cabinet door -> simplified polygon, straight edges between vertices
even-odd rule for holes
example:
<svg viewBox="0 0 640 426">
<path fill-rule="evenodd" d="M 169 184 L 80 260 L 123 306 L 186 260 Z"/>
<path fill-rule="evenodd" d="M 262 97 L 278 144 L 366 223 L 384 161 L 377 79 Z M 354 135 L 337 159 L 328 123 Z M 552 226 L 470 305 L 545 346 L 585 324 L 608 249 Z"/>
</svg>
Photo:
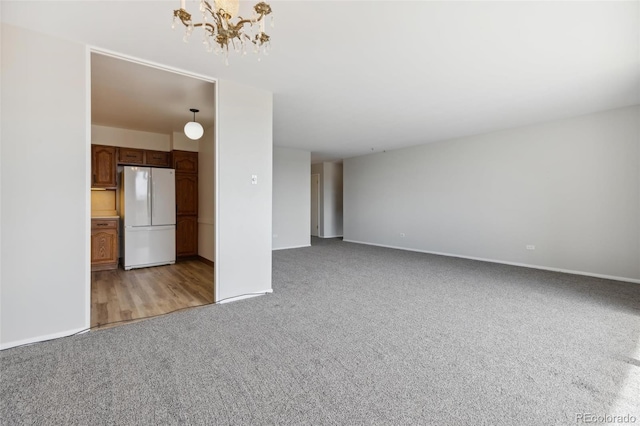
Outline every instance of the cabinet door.
<svg viewBox="0 0 640 426">
<path fill-rule="evenodd" d="M 176 224 L 176 256 L 180 257 L 197 255 L 198 251 L 198 239 L 197 216 L 178 216 Z"/>
<path fill-rule="evenodd" d="M 92 187 L 99 188 L 116 188 L 116 147 L 96 145 L 92 145 Z"/>
<path fill-rule="evenodd" d="M 175 172 L 191 173 L 198 174 L 198 152 L 180 151 L 173 151 L 173 168 L 177 171 Z"/>
<path fill-rule="evenodd" d="M 119 164 L 136 165 L 144 165 L 144 150 L 140 149 L 128 148 L 123 148 L 119 148 L 118 162 Z"/>
<path fill-rule="evenodd" d="M 145 164 L 150 166 L 161 167 L 170 167 L 171 165 L 170 156 L 169 152 L 158 151 L 154 151 L 146 150 L 145 153 Z"/>
<path fill-rule="evenodd" d="M 117 242 L 117 229 L 105 229 L 103 230 L 92 230 L 91 237 L 91 264 L 93 265 L 117 263 L 118 259 Z"/>
<path fill-rule="evenodd" d="M 181 173 L 176 172 L 175 176 L 176 183 L 175 187 L 176 199 L 176 207 L 177 205 L 176 214 L 179 215 L 198 215 L 198 175 Z"/>
</svg>

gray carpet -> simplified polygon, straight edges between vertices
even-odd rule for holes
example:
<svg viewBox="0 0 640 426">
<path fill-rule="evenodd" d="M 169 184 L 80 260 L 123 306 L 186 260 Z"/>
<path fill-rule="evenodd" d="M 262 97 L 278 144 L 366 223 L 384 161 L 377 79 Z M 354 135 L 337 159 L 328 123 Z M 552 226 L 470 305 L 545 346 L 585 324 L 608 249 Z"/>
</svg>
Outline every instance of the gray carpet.
<svg viewBox="0 0 640 426">
<path fill-rule="evenodd" d="M 217 424 L 260 425 L 264 424 L 409 425 L 529 425 L 580 424 L 578 415 L 635 415 L 639 424 L 640 285 L 345 243 L 338 240 L 314 240 L 314 247 L 273 252 L 273 294 L 242 301 L 192 309 L 141 322 L 1 352 L 1 424 Z"/>
</svg>

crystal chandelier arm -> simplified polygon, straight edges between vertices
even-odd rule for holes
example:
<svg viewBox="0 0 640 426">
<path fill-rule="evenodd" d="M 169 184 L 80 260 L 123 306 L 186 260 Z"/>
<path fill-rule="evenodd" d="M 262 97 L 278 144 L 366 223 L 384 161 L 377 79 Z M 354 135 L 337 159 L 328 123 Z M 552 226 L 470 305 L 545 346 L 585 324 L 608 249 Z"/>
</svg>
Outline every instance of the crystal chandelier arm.
<svg viewBox="0 0 640 426">
<path fill-rule="evenodd" d="M 216 26 L 212 24 L 207 22 L 203 23 L 193 23 L 191 18 L 191 14 L 190 14 L 183 9 L 174 10 L 174 17 L 179 18 L 182 23 L 187 27 L 203 27 L 207 30 L 212 34 L 215 34 L 216 30 Z M 218 20 L 216 16 L 217 15 L 213 15 L 217 20 Z"/>
<path fill-rule="evenodd" d="M 191 14 L 190 14 L 184 9 L 177 9 L 179 10 L 174 10 L 174 17 L 176 17 L 180 19 L 183 24 L 187 27 L 191 25 Z"/>
<path fill-rule="evenodd" d="M 260 14 L 257 18 L 253 19 L 242 19 L 234 26 L 232 27 L 236 30 L 240 30 L 246 23 L 252 24 L 256 23 L 262 20 L 265 15 L 266 14 Z"/>
<path fill-rule="evenodd" d="M 262 20 L 264 16 L 269 15 L 272 11 L 270 6 L 267 3 L 261 2 L 254 6 L 254 10 L 259 15 L 253 19 L 242 19 L 237 23 L 236 28 L 240 28 L 242 26 L 246 23 L 252 23 L 250 24 L 256 23 Z"/>
</svg>

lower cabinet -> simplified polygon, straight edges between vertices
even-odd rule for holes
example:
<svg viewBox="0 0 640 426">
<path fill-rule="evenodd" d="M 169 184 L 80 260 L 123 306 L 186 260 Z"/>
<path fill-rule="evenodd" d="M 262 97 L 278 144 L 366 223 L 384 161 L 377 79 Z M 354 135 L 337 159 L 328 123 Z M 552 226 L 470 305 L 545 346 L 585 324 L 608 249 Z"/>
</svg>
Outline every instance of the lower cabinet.
<svg viewBox="0 0 640 426">
<path fill-rule="evenodd" d="M 198 253 L 198 229 L 197 216 L 176 216 L 176 256 L 181 257 L 196 256 Z"/>
<path fill-rule="evenodd" d="M 118 219 L 91 219 L 91 270 L 94 271 L 117 269 L 118 265 Z"/>
</svg>

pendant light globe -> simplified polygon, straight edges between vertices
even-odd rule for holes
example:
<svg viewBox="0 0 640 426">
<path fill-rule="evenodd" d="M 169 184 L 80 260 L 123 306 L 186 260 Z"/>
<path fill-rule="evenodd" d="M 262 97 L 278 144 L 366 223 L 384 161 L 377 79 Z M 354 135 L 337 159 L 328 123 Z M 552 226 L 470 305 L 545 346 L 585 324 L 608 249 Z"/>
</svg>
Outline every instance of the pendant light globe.
<svg viewBox="0 0 640 426">
<path fill-rule="evenodd" d="M 190 109 L 194 116 L 194 120 L 185 124 L 184 129 L 185 134 L 189 139 L 196 140 L 200 139 L 204 135 L 204 130 L 201 124 L 195 121 L 195 113 L 200 111 L 197 109 Z"/>
</svg>

